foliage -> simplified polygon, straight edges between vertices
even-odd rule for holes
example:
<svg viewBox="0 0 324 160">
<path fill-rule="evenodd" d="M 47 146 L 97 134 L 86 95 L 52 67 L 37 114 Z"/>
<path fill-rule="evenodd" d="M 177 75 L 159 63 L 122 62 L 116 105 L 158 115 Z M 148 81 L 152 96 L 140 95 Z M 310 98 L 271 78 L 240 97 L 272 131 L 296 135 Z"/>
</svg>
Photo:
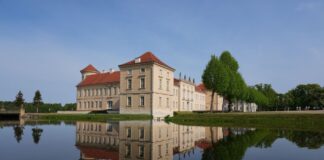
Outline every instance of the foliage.
<svg viewBox="0 0 324 160">
<path fill-rule="evenodd" d="M 19 107 L 24 104 L 24 102 L 23 93 L 20 91 L 19 91 L 16 97 L 15 101 L 14 101 L 16 106 Z"/>
<path fill-rule="evenodd" d="M 39 113 L 54 113 L 58 111 L 67 111 L 76 110 L 76 104 L 74 103 L 68 103 L 64 105 L 63 105 L 59 103 L 43 103 L 41 104 L 40 104 L 38 108 L 39 108 Z M 14 102 L 6 101 L 0 101 L 0 106 L 4 106 L 6 110 L 17 110 L 20 108 L 17 108 Z M 26 112 L 29 113 L 34 113 L 36 112 L 36 108 L 35 108 L 33 103 L 24 103 L 24 107 Z"/>
<path fill-rule="evenodd" d="M 258 84 L 254 86 L 256 87 L 255 88 L 260 92 L 266 97 L 267 97 L 267 103 L 264 104 L 259 106 L 259 110 L 276 110 L 276 108 L 278 101 L 278 95 L 276 91 L 272 88 L 271 84 Z"/>
<path fill-rule="evenodd" d="M 229 86 L 229 75 L 225 67 L 218 59 L 215 55 L 212 55 L 210 60 L 207 65 L 204 71 L 202 76 L 202 80 L 206 88 L 212 91 L 212 97 L 213 97 L 215 92 L 216 92 L 221 95 L 223 95 L 226 93 L 227 89 Z M 211 98 L 212 101 L 210 109 L 212 110 L 213 106 L 213 99 L 215 98 Z"/>
<path fill-rule="evenodd" d="M 41 135 L 43 131 L 43 129 L 39 128 L 35 127 L 37 128 L 32 128 L 32 133 L 33 139 L 35 144 L 38 144 L 40 140 Z"/>
<path fill-rule="evenodd" d="M 324 88 L 317 84 L 303 84 L 299 85 L 285 94 L 289 95 L 285 98 L 290 98 L 289 101 L 288 105 L 291 107 L 296 107 L 298 106 L 304 109 L 308 106 L 312 107 L 314 109 L 323 109 L 324 107 Z"/>
<path fill-rule="evenodd" d="M 37 107 L 37 114 L 38 112 L 38 108 L 43 102 L 42 103 L 42 98 L 41 94 L 39 90 L 38 89 L 35 93 L 35 95 L 33 99 L 33 105 Z"/>
<path fill-rule="evenodd" d="M 13 129 L 14 129 L 14 133 L 15 135 L 14 134 L 16 141 L 17 139 L 17 141 L 19 144 L 22 139 L 23 131 L 24 127 L 18 126 L 14 126 Z"/>
</svg>

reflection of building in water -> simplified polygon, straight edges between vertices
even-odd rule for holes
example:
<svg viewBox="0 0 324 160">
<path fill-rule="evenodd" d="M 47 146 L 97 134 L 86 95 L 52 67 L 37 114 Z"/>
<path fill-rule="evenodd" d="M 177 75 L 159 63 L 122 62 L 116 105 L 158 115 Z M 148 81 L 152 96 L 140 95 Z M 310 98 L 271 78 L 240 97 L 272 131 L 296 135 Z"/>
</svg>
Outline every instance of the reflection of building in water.
<svg viewBox="0 0 324 160">
<path fill-rule="evenodd" d="M 171 125 L 167 124 L 162 121 L 152 120 L 154 121 L 136 121 L 120 122 L 120 154 L 121 159 L 125 158 L 126 159 L 134 159 L 138 158 L 147 159 L 172 159 L 172 130 Z"/>
<path fill-rule="evenodd" d="M 89 122 L 77 122 L 76 127 L 76 145 L 81 152 L 81 159 L 119 159 L 119 154 L 118 152 L 119 148 L 119 127 L 118 122 L 114 123 Z"/>
<path fill-rule="evenodd" d="M 76 129 L 76 145 L 80 152 L 81 159 L 172 159 L 175 157 L 197 157 L 196 153 L 200 155 L 202 150 L 211 147 L 212 141 L 216 142 L 222 138 L 227 130 L 224 130 L 220 127 L 203 127 L 187 126 L 172 124 L 168 124 L 163 121 L 152 120 L 150 121 L 123 121 L 111 123 L 91 122 L 77 122 Z"/>
</svg>

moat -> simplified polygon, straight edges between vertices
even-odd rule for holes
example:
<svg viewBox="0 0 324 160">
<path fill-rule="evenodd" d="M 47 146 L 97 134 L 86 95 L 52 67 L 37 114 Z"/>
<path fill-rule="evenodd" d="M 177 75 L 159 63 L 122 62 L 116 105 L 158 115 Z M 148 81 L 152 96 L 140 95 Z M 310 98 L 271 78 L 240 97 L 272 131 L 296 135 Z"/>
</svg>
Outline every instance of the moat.
<svg viewBox="0 0 324 160">
<path fill-rule="evenodd" d="M 292 159 L 296 160 L 300 159 L 317 160 L 324 156 L 324 132 L 314 131 L 288 130 L 278 129 L 238 128 L 218 127 L 186 126 L 154 120 L 149 120 L 145 121 L 129 121 L 95 122 L 78 121 L 74 122 L 46 122 L 42 121 L 34 122 L 2 121 L 0 131 L 0 151 L 1 159 L 11 160 L 22 159 L 72 160 L 83 159 L 177 159 L 183 160 L 188 159 L 196 159 L 245 160 L 253 160 L 261 159 L 265 160 L 280 159 Z"/>
</svg>

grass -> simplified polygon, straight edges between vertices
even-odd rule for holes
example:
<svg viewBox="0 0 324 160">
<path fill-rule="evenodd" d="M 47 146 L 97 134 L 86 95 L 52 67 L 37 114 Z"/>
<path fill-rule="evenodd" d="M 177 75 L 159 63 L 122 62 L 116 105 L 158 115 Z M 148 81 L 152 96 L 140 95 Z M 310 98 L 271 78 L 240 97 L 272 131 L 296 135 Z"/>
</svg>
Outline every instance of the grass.
<svg viewBox="0 0 324 160">
<path fill-rule="evenodd" d="M 140 115 L 120 114 L 33 114 L 32 117 L 32 119 L 42 120 L 61 121 L 102 121 L 100 122 L 107 121 L 113 121 L 132 120 L 148 120 L 152 119 L 152 116 L 150 115 Z"/>
<path fill-rule="evenodd" d="M 246 113 L 200 113 L 180 112 L 176 113 L 174 117 L 170 117 L 166 118 L 166 120 L 174 123 L 186 125 L 205 126 L 215 126 L 238 127 L 266 128 L 272 128 L 305 130 L 309 130 L 324 131 L 324 112 L 268 112 Z"/>
</svg>

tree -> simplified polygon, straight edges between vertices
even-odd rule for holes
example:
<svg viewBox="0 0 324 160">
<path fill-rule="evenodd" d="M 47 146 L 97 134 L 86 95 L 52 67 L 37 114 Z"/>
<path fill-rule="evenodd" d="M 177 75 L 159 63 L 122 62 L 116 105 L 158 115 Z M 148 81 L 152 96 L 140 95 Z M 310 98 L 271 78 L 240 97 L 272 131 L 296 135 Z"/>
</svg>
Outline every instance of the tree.
<svg viewBox="0 0 324 160">
<path fill-rule="evenodd" d="M 223 51 L 220 57 L 220 59 L 221 63 L 225 65 L 226 70 L 230 76 L 229 77 L 229 86 L 231 86 L 227 88 L 227 90 L 224 95 L 225 98 L 228 102 L 228 111 L 231 111 L 233 102 L 234 101 L 242 100 L 244 97 L 244 87 L 246 87 L 245 82 L 240 73 L 238 72 L 239 66 L 238 62 L 236 61 L 234 57 L 232 57 L 231 53 L 227 51 Z"/>
<path fill-rule="evenodd" d="M 43 129 L 39 128 L 35 127 L 37 128 L 32 128 L 32 133 L 33 139 L 35 144 L 38 144 L 40 140 L 41 135 L 43 131 Z"/>
<path fill-rule="evenodd" d="M 35 93 L 35 95 L 33 99 L 33 105 L 36 106 L 37 112 L 38 114 L 39 105 L 41 105 L 43 103 L 42 100 L 41 94 L 39 90 L 38 89 Z"/>
<path fill-rule="evenodd" d="M 229 51 L 226 51 L 222 52 L 222 53 L 220 57 L 220 61 L 225 64 L 225 65 L 229 67 L 229 69 L 233 71 L 234 72 L 238 72 L 239 66 L 238 62 L 235 59 L 231 54 Z"/>
<path fill-rule="evenodd" d="M 211 99 L 211 103 L 210 110 L 212 113 L 213 109 L 213 105 L 215 92 L 219 93 L 220 95 L 224 95 L 229 85 L 229 75 L 224 66 L 218 59 L 215 55 L 212 55 L 210 60 L 207 65 L 204 71 L 202 76 L 202 80 L 206 88 L 212 92 Z"/>
<path fill-rule="evenodd" d="M 15 101 L 15 105 L 18 107 L 22 107 L 23 103 L 24 105 L 23 93 L 20 91 L 19 91 L 16 97 Z"/>
<path fill-rule="evenodd" d="M 22 139 L 23 131 L 24 127 L 18 126 L 14 126 L 13 129 L 14 129 L 15 139 L 16 139 L 19 144 Z"/>
<path fill-rule="evenodd" d="M 255 85 L 255 88 L 264 95 L 268 98 L 268 102 L 267 105 L 261 106 L 264 110 L 274 110 L 274 108 L 277 108 L 278 102 L 279 101 L 278 97 L 278 93 L 272 88 L 271 84 L 259 84 Z"/>
</svg>

